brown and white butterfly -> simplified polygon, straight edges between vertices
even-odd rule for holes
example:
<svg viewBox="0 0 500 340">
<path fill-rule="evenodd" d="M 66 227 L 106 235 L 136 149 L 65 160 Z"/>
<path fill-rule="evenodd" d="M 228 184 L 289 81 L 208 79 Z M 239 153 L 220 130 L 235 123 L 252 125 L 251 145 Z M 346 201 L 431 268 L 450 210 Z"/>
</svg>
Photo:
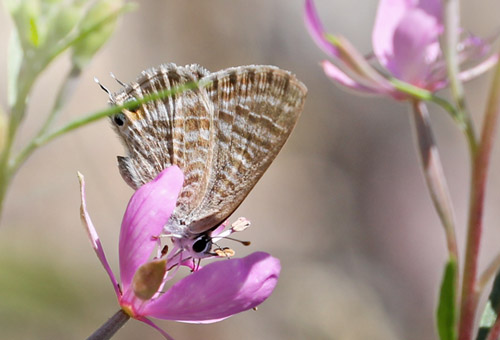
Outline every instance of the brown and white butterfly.
<svg viewBox="0 0 500 340">
<path fill-rule="evenodd" d="M 181 248 L 202 256 L 210 252 L 212 244 L 210 233 L 226 220 L 242 202 L 275 158 L 290 134 L 303 108 L 307 90 L 304 84 L 289 72 L 273 66 L 240 66 L 211 73 L 199 65 L 191 65 L 180 67 L 171 63 L 143 71 L 137 81 L 124 86 L 122 90 L 110 96 L 111 104 L 118 105 L 167 89 L 173 89 L 187 83 L 198 82 L 198 87 L 178 93 L 160 100 L 151 101 L 120 113 L 112 117 L 112 122 L 126 149 L 127 157 L 118 157 L 119 171 L 126 182 L 135 189 L 152 180 L 166 167 L 176 164 L 184 172 L 185 180 L 174 211 L 164 228 L 165 234 L 174 237 Z"/>
</svg>

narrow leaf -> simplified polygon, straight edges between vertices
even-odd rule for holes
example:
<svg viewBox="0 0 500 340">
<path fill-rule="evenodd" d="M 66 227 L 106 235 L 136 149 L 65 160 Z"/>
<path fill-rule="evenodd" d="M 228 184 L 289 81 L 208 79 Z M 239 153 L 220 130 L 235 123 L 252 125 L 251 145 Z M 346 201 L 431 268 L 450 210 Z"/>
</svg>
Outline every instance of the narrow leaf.
<svg viewBox="0 0 500 340">
<path fill-rule="evenodd" d="M 457 263 L 454 258 L 450 258 L 445 267 L 440 293 L 437 311 L 437 326 L 440 340 L 454 340 L 456 337 L 455 323 L 456 325 L 456 283 Z"/>
</svg>

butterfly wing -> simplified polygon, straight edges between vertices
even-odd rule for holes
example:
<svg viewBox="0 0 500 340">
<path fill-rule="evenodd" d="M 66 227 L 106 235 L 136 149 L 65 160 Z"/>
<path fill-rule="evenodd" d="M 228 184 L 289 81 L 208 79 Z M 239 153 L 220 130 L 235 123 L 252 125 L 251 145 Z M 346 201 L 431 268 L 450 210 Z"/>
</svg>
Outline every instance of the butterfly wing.
<svg viewBox="0 0 500 340">
<path fill-rule="evenodd" d="M 135 189 L 152 180 L 165 168 L 172 165 L 178 165 L 183 171 L 185 178 L 183 188 L 179 196 L 175 213 L 178 216 L 186 216 L 198 206 L 208 185 L 208 175 L 204 170 L 212 161 L 214 137 L 213 130 L 213 104 L 204 89 L 197 88 L 157 100 L 148 102 L 131 110 L 125 110 L 120 114 L 112 118 L 113 124 L 127 151 L 127 157 L 118 157 L 119 169 L 124 180 Z M 125 86 L 123 90 L 112 97 L 114 104 L 120 104 L 164 90 L 174 89 L 178 86 L 197 81 L 210 73 L 196 64 L 180 68 L 173 63 L 144 71 L 137 81 Z"/>
<path fill-rule="evenodd" d="M 214 125 L 216 141 L 213 145 L 213 159 L 206 192 L 196 208 L 191 212 L 189 230 L 194 235 L 208 230 L 224 221 L 241 203 L 264 173 L 283 146 L 302 111 L 307 91 L 306 87 L 292 74 L 273 66 L 241 66 L 220 71 L 207 76 L 210 85 L 205 89 L 214 106 Z"/>
<path fill-rule="evenodd" d="M 129 100 L 194 81 L 200 81 L 200 87 L 159 100 L 144 104 L 134 110 L 124 110 L 120 120 L 118 115 L 113 118 L 115 127 L 127 150 L 127 157 L 118 157 L 120 172 L 127 183 L 135 188 L 155 178 L 164 168 L 174 164 L 181 168 L 185 176 L 185 181 L 175 209 L 165 229 L 169 233 L 186 237 L 197 235 L 213 228 L 222 222 L 239 206 L 279 152 L 292 130 L 302 110 L 307 90 L 305 86 L 290 73 L 272 66 L 244 66 L 227 69 L 212 74 L 197 65 L 178 67 L 174 64 L 167 64 L 159 68 L 145 71 L 139 79 L 114 96 L 113 101 L 119 105 Z"/>
</svg>

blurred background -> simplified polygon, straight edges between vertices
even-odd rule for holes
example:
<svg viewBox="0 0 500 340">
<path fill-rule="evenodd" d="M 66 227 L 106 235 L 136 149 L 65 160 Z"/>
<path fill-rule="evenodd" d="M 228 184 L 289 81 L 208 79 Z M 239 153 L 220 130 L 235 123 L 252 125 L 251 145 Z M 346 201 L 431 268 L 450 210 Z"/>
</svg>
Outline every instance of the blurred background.
<svg viewBox="0 0 500 340">
<path fill-rule="evenodd" d="M 141 1 L 137 10 L 123 17 L 114 36 L 83 73 L 77 91 L 61 116 L 61 123 L 107 107 L 107 96 L 93 81 L 94 76 L 113 91 L 120 89 L 108 72 L 125 82 L 134 81 L 142 70 L 168 61 L 183 65 L 197 62 L 212 71 L 245 64 L 273 64 L 295 73 L 310 89 L 304 111 L 285 148 L 233 217 L 245 216 L 252 221 L 252 227 L 239 237 L 253 241 L 250 248 L 230 244 L 240 256 L 262 249 L 281 259 L 282 273 L 274 294 L 255 311 L 249 311 L 212 325 L 193 325 L 162 321 L 157 322 L 177 340 L 198 338 L 209 339 L 405 339 L 410 340 L 437 339 L 434 324 L 435 305 L 446 255 L 444 235 L 421 176 L 407 104 L 379 98 L 360 97 L 332 85 L 318 65 L 325 57 L 308 36 L 303 23 L 303 2 L 298 0 L 214 1 Z M 119 308 L 110 283 L 95 255 L 80 222 L 77 170 L 86 176 L 88 207 L 114 271 L 118 273 L 117 245 L 121 219 L 132 190 L 120 179 L 115 157 L 125 153 L 106 119 L 57 139 L 35 153 L 21 169 L 9 189 L 0 228 L 0 339 L 80 339 L 88 336 Z M 465 139 L 444 111 L 431 107 L 433 124 L 457 214 L 460 249 L 463 253 L 469 174 L 469 162 Z M 338 1 L 315 0 L 327 31 L 344 35 L 363 53 L 371 53 L 371 34 L 377 2 L 362 0 Z M 23 146 L 38 129 L 70 64 L 64 57 L 49 68 L 35 86 L 28 117 L 19 134 Z M 487 198 L 484 242 L 480 261 L 483 268 L 499 249 L 499 190 L 499 150 L 495 148 Z M 498 29 L 499 2 L 489 0 L 462 3 L 462 26 L 483 37 Z M 469 105 L 479 128 L 488 86 L 488 75 L 466 84 Z M 6 51 L 11 22 L 4 8 L 0 8 L 0 36 L 3 47 L 0 60 L 0 102 L 6 107 Z M 161 339 L 160 333 L 132 319 L 118 332 L 115 339 Z"/>
</svg>

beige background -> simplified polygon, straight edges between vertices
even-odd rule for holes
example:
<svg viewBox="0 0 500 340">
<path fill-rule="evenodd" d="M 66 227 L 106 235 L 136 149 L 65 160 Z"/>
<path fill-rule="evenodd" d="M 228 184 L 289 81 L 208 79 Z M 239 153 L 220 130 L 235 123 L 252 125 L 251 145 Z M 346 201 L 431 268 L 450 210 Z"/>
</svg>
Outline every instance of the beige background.
<svg viewBox="0 0 500 340">
<path fill-rule="evenodd" d="M 313 43 L 303 25 L 301 0 L 221 1 L 168 1 L 141 1 L 139 9 L 123 18 L 114 37 L 84 72 L 76 92 L 61 118 L 61 123 L 106 107 L 107 97 L 93 81 L 94 75 L 114 91 L 120 87 L 109 77 L 110 70 L 125 82 L 134 80 L 143 69 L 166 62 L 201 64 L 211 70 L 246 64 L 273 64 L 294 72 L 310 89 L 304 112 L 287 145 L 233 218 L 246 216 L 254 226 L 241 237 L 253 241 L 250 249 L 234 246 L 240 255 L 264 249 L 282 260 L 282 275 L 274 294 L 256 312 L 250 311 L 213 325 L 194 325 L 165 322 L 158 323 L 177 339 L 406 339 L 411 340 L 436 339 L 433 316 L 440 277 L 446 255 L 444 237 L 419 170 L 406 104 L 379 98 L 360 97 L 336 87 L 325 77 L 317 63 L 325 57 Z M 86 176 L 89 209 L 113 268 L 117 271 L 117 242 L 121 217 L 132 192 L 119 177 L 115 158 L 124 152 L 106 119 L 56 140 L 33 155 L 17 175 L 9 191 L 0 228 L 0 338 L 32 339 L 39 338 L 83 339 L 118 309 L 111 284 L 96 258 L 80 224 L 77 170 Z M 443 110 L 432 108 L 432 117 L 459 222 L 459 243 L 463 252 L 468 186 L 469 162 L 463 137 Z M 363 0 L 339 1 L 316 0 L 327 30 L 345 35 L 364 53 L 369 53 L 376 2 Z M 20 133 L 18 147 L 27 142 L 39 126 L 70 63 L 64 58 L 51 66 L 35 86 L 27 119 Z M 487 199 L 484 246 L 481 259 L 483 267 L 499 249 L 498 201 L 499 155 L 495 148 Z M 498 27 L 499 2 L 484 0 L 463 5 L 464 26 L 479 34 L 488 35 Z M 0 101 L 6 105 L 6 47 L 11 25 L 3 7 L 0 11 L 0 41 L 3 47 L 0 57 Z M 467 84 L 469 105 L 479 127 L 487 89 L 487 76 Z M 132 320 L 117 334 L 116 339 L 161 339 L 157 331 Z"/>
</svg>

